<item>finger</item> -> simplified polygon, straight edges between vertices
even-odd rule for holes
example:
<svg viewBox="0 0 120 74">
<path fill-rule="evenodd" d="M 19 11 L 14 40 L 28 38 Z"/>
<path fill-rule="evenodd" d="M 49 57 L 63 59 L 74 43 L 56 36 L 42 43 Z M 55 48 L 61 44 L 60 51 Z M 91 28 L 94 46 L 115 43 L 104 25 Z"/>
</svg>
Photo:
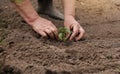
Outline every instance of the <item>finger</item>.
<svg viewBox="0 0 120 74">
<path fill-rule="evenodd" d="M 54 37 L 54 38 L 58 39 L 58 31 L 56 27 L 53 23 L 51 23 L 51 27 L 48 28 L 51 29 L 53 33 Z"/>
<path fill-rule="evenodd" d="M 77 26 L 74 26 L 73 29 L 72 35 L 70 36 L 70 40 L 71 40 L 77 35 L 79 31 Z"/>
<path fill-rule="evenodd" d="M 69 38 L 71 34 L 69 33 L 66 34 L 66 39 L 68 39 Z M 70 30 L 72 29 L 69 27 L 65 27 Z"/>
<path fill-rule="evenodd" d="M 47 29 L 44 31 L 51 37 L 49 38 L 54 38 L 54 35 L 52 31 L 53 30 Z"/>
<path fill-rule="evenodd" d="M 84 35 L 85 32 L 82 28 L 81 30 L 80 28 L 78 37 L 76 37 L 76 41 L 80 40 Z"/>
<path fill-rule="evenodd" d="M 58 32 L 56 27 L 51 27 L 50 29 L 52 30 L 52 34 L 53 33 L 55 38 L 58 39 Z"/>
<path fill-rule="evenodd" d="M 47 34 L 45 32 L 41 31 L 37 32 L 43 37 L 47 37 Z"/>
</svg>

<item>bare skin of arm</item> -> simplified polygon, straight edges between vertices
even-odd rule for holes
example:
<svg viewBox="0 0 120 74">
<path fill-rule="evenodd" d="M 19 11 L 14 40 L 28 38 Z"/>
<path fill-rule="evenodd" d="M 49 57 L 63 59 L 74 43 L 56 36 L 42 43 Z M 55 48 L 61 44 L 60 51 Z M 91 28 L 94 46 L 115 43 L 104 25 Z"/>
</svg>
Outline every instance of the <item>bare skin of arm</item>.
<svg viewBox="0 0 120 74">
<path fill-rule="evenodd" d="M 47 37 L 48 35 L 52 38 L 56 38 L 54 37 L 59 38 L 56 36 L 58 36 L 57 32 L 57 28 L 55 26 L 52 22 L 41 17 L 40 17 L 34 9 L 30 2 L 30 0 L 23 0 L 23 2 L 19 3 L 13 2 L 13 3 L 16 7 L 21 16 L 24 18 L 27 23 L 31 25 L 33 29 L 37 32 L 43 37 Z M 77 39 L 75 40 L 80 40 L 82 37 L 85 31 L 84 30 L 80 24 L 76 21 L 74 17 L 75 13 L 75 0 L 63 0 L 64 4 L 64 10 L 65 16 L 64 16 L 65 18 L 64 23 L 65 27 L 69 28 L 67 29 L 72 29 L 73 31 L 72 35 L 70 36 L 70 40 Z"/>
<path fill-rule="evenodd" d="M 19 3 L 13 2 L 13 3 L 22 17 L 23 17 L 28 24 L 32 26 L 33 29 L 43 37 L 47 37 L 48 34 L 51 38 L 55 38 L 56 37 L 57 39 L 57 29 L 52 22 L 41 17 L 40 17 L 34 9 L 30 2 L 30 0 L 23 0 L 23 2 Z"/>
<path fill-rule="evenodd" d="M 75 1 L 77 0 L 63 0 L 64 6 L 64 26 L 67 27 L 67 28 L 72 30 L 73 32 L 69 39 L 70 40 L 71 40 L 75 39 L 76 41 L 80 40 L 83 36 L 85 32 L 81 25 L 76 21 L 74 17 L 75 17 Z"/>
</svg>

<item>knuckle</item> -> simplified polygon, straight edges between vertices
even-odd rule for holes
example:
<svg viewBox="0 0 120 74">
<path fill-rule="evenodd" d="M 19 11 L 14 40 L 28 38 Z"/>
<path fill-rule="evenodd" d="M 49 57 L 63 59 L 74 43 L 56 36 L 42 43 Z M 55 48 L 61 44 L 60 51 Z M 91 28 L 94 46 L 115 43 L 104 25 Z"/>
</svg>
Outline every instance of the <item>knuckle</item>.
<svg viewBox="0 0 120 74">
<path fill-rule="evenodd" d="M 50 34 L 53 32 L 51 30 L 47 32 Z"/>
<path fill-rule="evenodd" d="M 45 37 L 45 35 L 42 35 L 42 37 Z"/>
<path fill-rule="evenodd" d="M 51 21 L 47 22 L 51 25 L 52 25 L 52 22 Z"/>
<path fill-rule="evenodd" d="M 45 29 L 45 33 L 46 31 L 49 35 L 50 31 L 49 29 Z"/>
<path fill-rule="evenodd" d="M 55 32 L 58 30 L 56 29 L 51 30 L 54 32 Z"/>
<path fill-rule="evenodd" d="M 48 35 L 45 34 L 41 36 L 45 37 Z"/>
<path fill-rule="evenodd" d="M 57 28 L 55 27 L 50 27 L 50 29 L 53 33 L 53 31 L 57 31 Z"/>
<path fill-rule="evenodd" d="M 78 30 L 77 30 L 72 31 L 76 34 L 77 32 L 78 34 Z"/>
</svg>

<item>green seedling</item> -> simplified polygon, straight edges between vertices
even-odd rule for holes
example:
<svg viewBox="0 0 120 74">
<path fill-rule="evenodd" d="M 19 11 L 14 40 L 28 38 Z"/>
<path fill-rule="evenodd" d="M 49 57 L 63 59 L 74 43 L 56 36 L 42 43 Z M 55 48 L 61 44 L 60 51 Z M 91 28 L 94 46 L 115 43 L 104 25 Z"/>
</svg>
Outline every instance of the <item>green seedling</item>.
<svg viewBox="0 0 120 74">
<path fill-rule="evenodd" d="M 64 41 L 68 40 L 67 39 L 66 35 L 69 34 L 71 34 L 71 32 L 68 28 L 64 27 L 60 27 L 58 30 L 58 34 L 59 40 Z"/>
<path fill-rule="evenodd" d="M 9 0 L 12 2 L 17 3 L 21 3 L 25 0 Z"/>
</svg>

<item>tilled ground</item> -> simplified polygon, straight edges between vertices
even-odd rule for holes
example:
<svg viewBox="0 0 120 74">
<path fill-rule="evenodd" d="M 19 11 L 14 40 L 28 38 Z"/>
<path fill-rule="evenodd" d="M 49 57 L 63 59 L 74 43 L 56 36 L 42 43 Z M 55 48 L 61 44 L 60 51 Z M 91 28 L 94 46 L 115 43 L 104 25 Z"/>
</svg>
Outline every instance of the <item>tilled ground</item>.
<svg viewBox="0 0 120 74">
<path fill-rule="evenodd" d="M 62 42 L 54 40 L 41 38 L 36 34 L 33 31 L 30 26 L 26 24 L 23 20 L 18 14 L 15 9 L 12 5 L 8 0 L 1 0 L 0 5 L 0 64 L 1 62 L 0 69 L 1 73 L 0 74 L 4 74 L 8 73 L 13 74 L 119 74 L 120 72 L 120 1 L 118 0 L 77 0 L 76 5 L 76 17 L 77 19 L 85 29 L 86 33 L 85 38 L 80 41 L 76 42 L 72 41 Z M 43 15 L 40 15 L 52 21 L 57 27 L 62 26 L 63 22 L 63 21 L 56 20 L 52 19 L 47 16 Z M 56 8 L 57 7 L 62 13 L 63 11 L 61 4 L 62 5 L 61 1 L 55 0 L 54 0 Z M 34 7 L 37 8 L 37 6 L 36 1 L 32 1 Z"/>
</svg>

